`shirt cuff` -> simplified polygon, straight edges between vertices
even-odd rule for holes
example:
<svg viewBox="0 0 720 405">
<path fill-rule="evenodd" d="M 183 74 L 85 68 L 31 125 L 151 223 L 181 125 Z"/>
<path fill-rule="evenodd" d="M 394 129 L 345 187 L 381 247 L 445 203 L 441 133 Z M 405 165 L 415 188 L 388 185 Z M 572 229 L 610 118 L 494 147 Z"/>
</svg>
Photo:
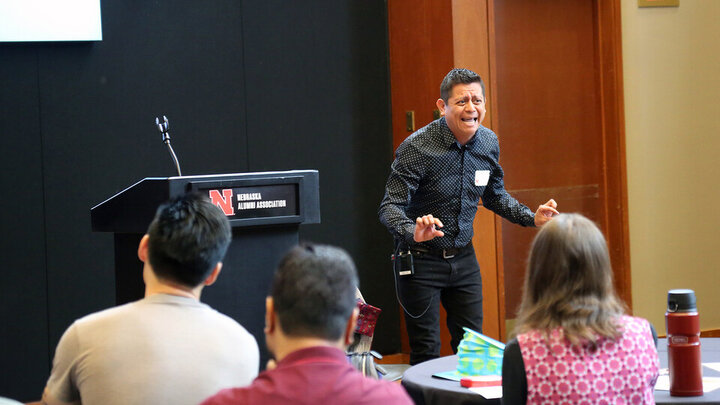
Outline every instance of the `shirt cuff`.
<svg viewBox="0 0 720 405">
<path fill-rule="evenodd" d="M 410 223 L 403 226 L 403 232 L 404 230 L 403 236 L 405 243 L 409 246 L 415 243 L 414 238 L 415 225 L 414 223 Z"/>
</svg>

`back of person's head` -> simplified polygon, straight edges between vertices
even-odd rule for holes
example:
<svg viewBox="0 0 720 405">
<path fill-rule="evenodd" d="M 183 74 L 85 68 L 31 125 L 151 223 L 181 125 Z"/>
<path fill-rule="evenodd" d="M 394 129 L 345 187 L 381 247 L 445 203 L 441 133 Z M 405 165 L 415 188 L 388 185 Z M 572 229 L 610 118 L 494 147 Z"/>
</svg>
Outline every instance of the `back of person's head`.
<svg viewBox="0 0 720 405">
<path fill-rule="evenodd" d="M 441 99 L 447 104 L 451 92 L 453 87 L 458 84 L 463 84 L 480 83 L 483 96 L 485 96 L 485 87 L 482 78 L 476 73 L 470 70 L 462 68 L 454 68 L 445 77 L 441 83 L 440 89 Z"/>
<path fill-rule="evenodd" d="M 579 214 L 560 214 L 543 226 L 534 239 L 531 249 L 525 279 L 523 297 L 517 322 L 516 332 L 521 333 L 534 329 L 546 332 L 561 326 L 566 336 L 573 344 L 594 343 L 601 336 L 616 338 L 621 332 L 617 325 L 618 317 L 624 313 L 624 306 L 614 293 L 612 271 L 606 243 L 601 232 L 593 222 Z"/>
<path fill-rule="evenodd" d="M 231 231 L 229 223 L 224 213 L 204 196 L 193 192 L 170 201 L 159 207 L 153 220 L 148 229 L 148 259 L 157 278 L 193 288 L 201 284 L 210 274 L 216 265 L 223 260 L 231 239 Z"/>
<path fill-rule="evenodd" d="M 274 307 L 284 334 L 291 337 L 315 337 L 335 342 L 343 336 L 349 319 L 356 305 L 355 293 L 358 282 L 355 266 L 350 256 L 343 249 L 325 245 L 303 244 L 292 249 L 282 259 L 274 276 L 271 291 Z"/>
</svg>

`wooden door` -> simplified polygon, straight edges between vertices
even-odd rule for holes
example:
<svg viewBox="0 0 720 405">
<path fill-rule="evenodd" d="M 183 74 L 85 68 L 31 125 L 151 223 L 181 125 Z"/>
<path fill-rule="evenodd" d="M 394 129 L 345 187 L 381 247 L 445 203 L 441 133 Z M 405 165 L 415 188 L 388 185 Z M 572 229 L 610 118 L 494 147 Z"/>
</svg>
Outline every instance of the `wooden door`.
<svg viewBox="0 0 720 405">
<path fill-rule="evenodd" d="M 451 8 L 449 2 L 434 0 L 389 0 L 388 5 L 388 23 L 390 56 L 392 120 L 393 136 L 395 149 L 409 134 L 434 120 L 435 101 L 439 98 L 440 82 L 447 72 L 455 66 L 462 66 L 472 69 L 482 76 L 486 82 L 486 92 L 488 96 L 492 93 L 492 83 L 487 79 L 490 69 L 490 45 L 485 0 L 479 8 L 476 1 L 453 1 Z M 504 326 L 504 318 L 498 314 L 505 310 L 501 297 L 504 291 L 498 281 L 503 275 L 498 266 L 502 264 L 498 257 L 500 248 L 495 241 L 499 239 L 497 220 L 491 212 L 481 209 L 473 224 L 483 232 L 476 232 L 473 241 L 483 277 L 484 319 L 483 332 L 490 336 L 500 339 Z M 441 309 L 441 355 L 451 354 L 450 336 L 445 325 L 445 312 Z M 409 352 L 408 341 L 403 317 L 401 316 L 402 351 Z M 467 31 L 482 36 L 482 45 L 478 46 L 464 36 Z M 493 109 L 489 108 L 483 125 L 492 128 Z M 406 115 L 410 111 L 414 116 L 414 127 L 408 129 Z"/>
<path fill-rule="evenodd" d="M 406 129 L 406 111 L 414 111 L 416 129 L 433 120 L 432 112 L 442 78 L 453 67 L 466 67 L 479 73 L 486 82 L 488 113 L 483 124 L 498 133 L 501 149 L 501 161 L 506 173 L 506 187 L 513 195 L 533 209 L 551 197 L 557 199 L 561 212 L 580 212 L 596 221 L 608 237 L 619 295 L 630 305 L 630 284 L 625 180 L 619 1 L 567 0 L 550 1 L 532 0 L 388 0 L 388 9 L 393 135 L 395 147 L 413 131 Z M 481 207 L 476 218 L 474 242 L 483 278 L 484 310 L 484 334 L 503 340 L 507 338 L 506 321 L 513 318 L 520 296 L 528 247 L 536 231 L 510 224 Z M 452 352 L 442 318 L 443 355 Z M 404 351 L 408 350 L 404 324 L 401 329 Z"/>
<path fill-rule="evenodd" d="M 494 35 L 494 82 L 498 90 L 496 108 L 497 126 L 501 147 L 501 162 L 506 173 L 506 189 L 533 209 L 551 197 L 558 201 L 560 212 L 578 212 L 592 219 L 601 227 L 609 241 L 617 288 L 621 297 L 630 305 L 630 285 L 624 157 L 624 124 L 622 118 L 622 96 L 618 5 L 616 1 L 564 0 L 545 1 L 533 0 L 497 1 L 492 4 Z M 527 255 L 531 241 L 536 232 L 510 225 L 505 221 L 502 227 L 505 309 L 508 319 L 512 320 L 520 301 Z"/>
</svg>

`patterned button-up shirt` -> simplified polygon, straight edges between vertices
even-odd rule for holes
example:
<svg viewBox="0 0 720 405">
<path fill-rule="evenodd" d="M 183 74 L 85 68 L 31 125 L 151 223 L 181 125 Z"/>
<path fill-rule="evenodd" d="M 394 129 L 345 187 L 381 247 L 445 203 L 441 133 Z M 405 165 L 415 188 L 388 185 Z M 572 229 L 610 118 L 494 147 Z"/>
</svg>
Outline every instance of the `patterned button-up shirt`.
<svg viewBox="0 0 720 405">
<path fill-rule="evenodd" d="M 431 214 L 442 221 L 444 236 L 435 238 L 422 244 L 428 248 L 443 249 L 462 247 L 469 243 L 473 235 L 473 221 L 481 197 L 484 206 L 511 222 L 526 226 L 534 226 L 534 213 L 507 193 L 503 180 L 504 173 L 499 163 L 499 146 L 497 136 L 490 130 L 481 125 L 470 141 L 463 145 L 458 143 L 443 117 L 420 129 L 410 136 L 398 147 L 386 187 L 386 192 L 379 209 L 380 220 L 403 245 L 417 245 L 413 238 L 416 218 L 424 215 Z"/>
</svg>

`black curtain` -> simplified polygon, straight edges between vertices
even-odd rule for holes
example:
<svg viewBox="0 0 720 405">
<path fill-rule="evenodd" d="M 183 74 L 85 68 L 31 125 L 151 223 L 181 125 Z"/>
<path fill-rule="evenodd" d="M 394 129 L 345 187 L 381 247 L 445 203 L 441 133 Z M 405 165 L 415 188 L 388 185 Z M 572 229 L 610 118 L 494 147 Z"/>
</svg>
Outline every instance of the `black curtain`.
<svg viewBox="0 0 720 405">
<path fill-rule="evenodd" d="M 300 238 L 347 248 L 358 264 L 362 290 L 368 302 L 383 309 L 373 347 L 384 353 L 399 351 L 399 317 L 388 259 L 392 242 L 376 216 L 392 156 L 389 103 L 386 10 L 385 1 L 254 1 L 219 0 L 211 2 L 175 1 L 102 2 L 103 42 L 0 44 L 0 167 L 3 171 L 0 187 L 2 275 L 0 286 L 0 395 L 26 401 L 39 399 L 48 376 L 55 347 L 64 330 L 78 317 L 115 305 L 112 235 L 90 232 L 89 208 L 145 177 L 173 176 L 175 170 L 154 125 L 155 116 L 168 115 L 173 143 L 185 175 L 274 170 L 319 169 L 322 224 L 303 227 Z"/>
</svg>

